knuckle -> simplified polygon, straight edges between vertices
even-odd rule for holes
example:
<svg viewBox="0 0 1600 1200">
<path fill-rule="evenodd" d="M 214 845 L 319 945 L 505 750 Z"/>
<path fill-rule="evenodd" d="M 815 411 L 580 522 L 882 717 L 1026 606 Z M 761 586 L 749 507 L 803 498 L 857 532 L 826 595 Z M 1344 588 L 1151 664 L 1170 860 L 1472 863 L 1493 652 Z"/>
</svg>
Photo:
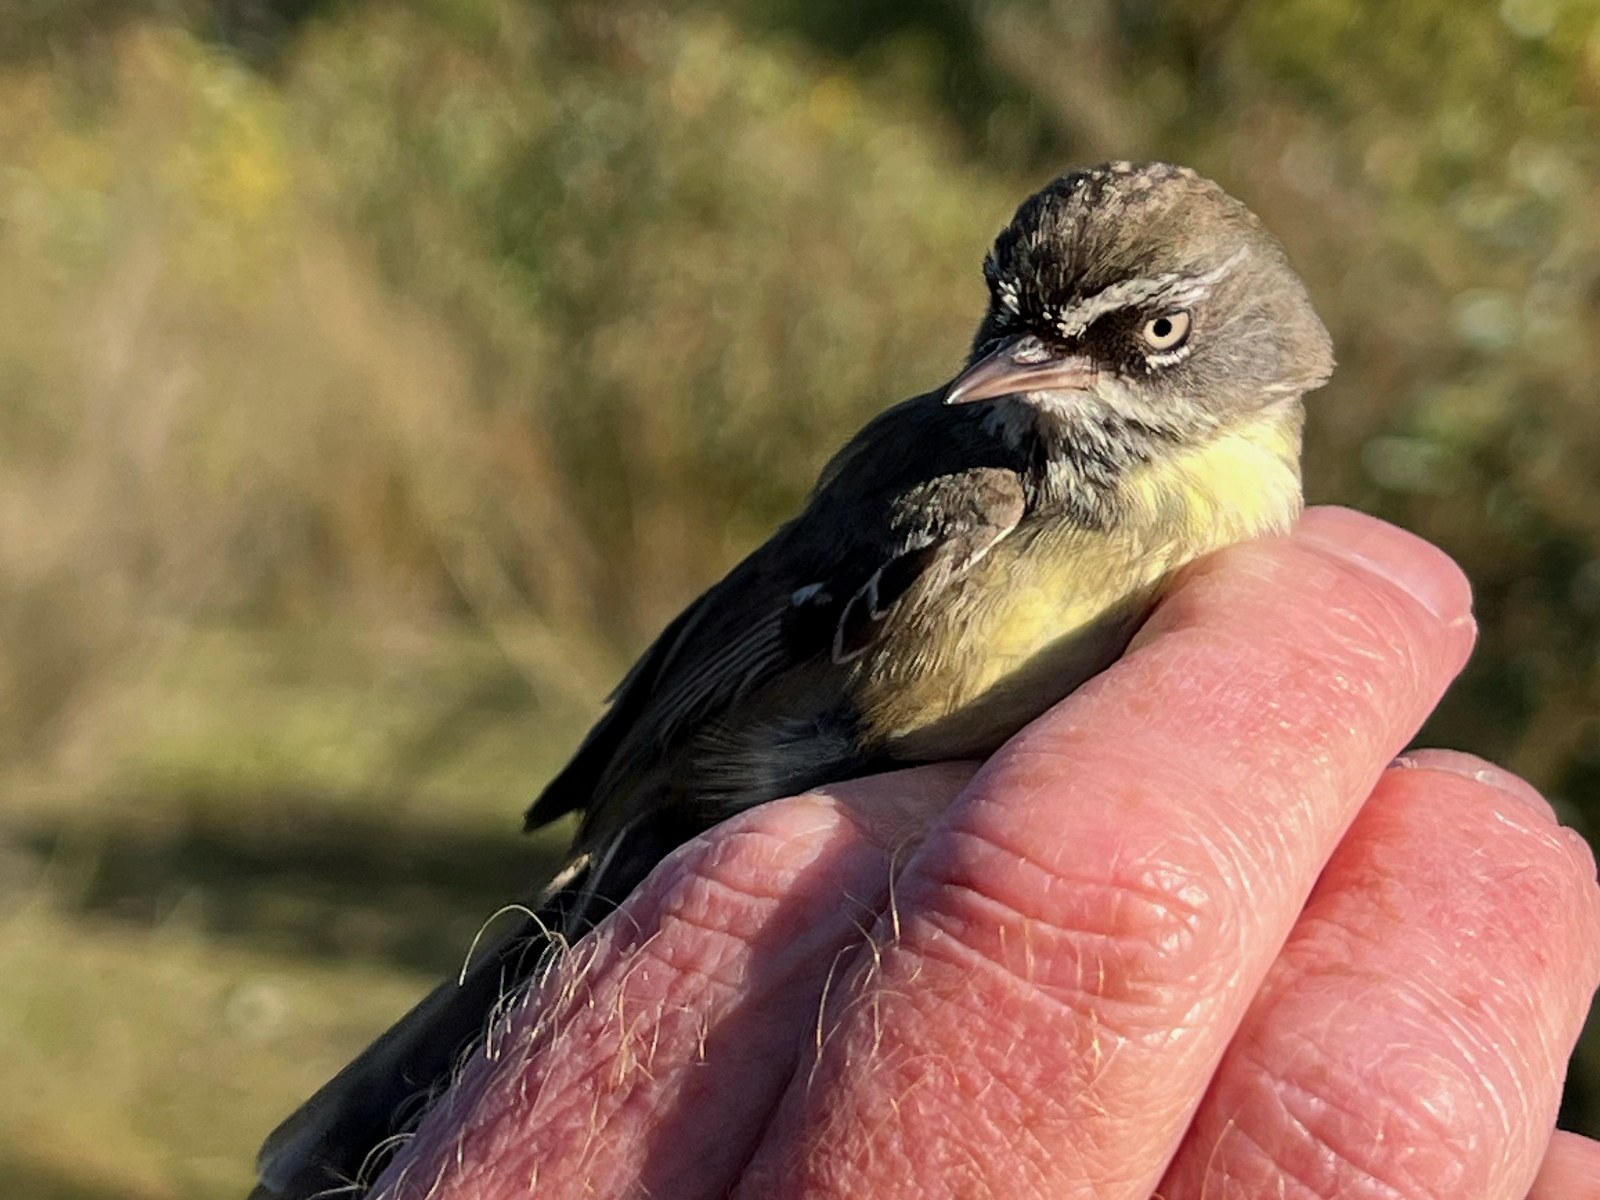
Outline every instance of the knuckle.
<svg viewBox="0 0 1600 1200">
<path fill-rule="evenodd" d="M 1299 1180 L 1312 1195 L 1350 1197 L 1410 1197 L 1421 1200 L 1484 1194 L 1492 1174 L 1492 1147 L 1504 1144 L 1502 1131 L 1477 1130 L 1474 1123 L 1500 1107 L 1486 1092 L 1485 1083 L 1455 1061 L 1431 1056 L 1428 1063 L 1412 1062 L 1405 1089 L 1386 1087 L 1376 1079 L 1361 1088 L 1333 1073 L 1320 1077 L 1277 1078 L 1273 1081 L 1279 1098 L 1278 1119 L 1255 1129 L 1250 1140 L 1281 1174 Z"/>
<path fill-rule="evenodd" d="M 746 829 L 723 836 L 713 835 L 698 845 L 696 853 L 664 881 L 654 903 L 656 923 L 670 945 L 684 933 L 697 940 L 746 938 L 775 894 L 773 863 L 782 856 L 783 847 L 764 832 Z"/>
<path fill-rule="evenodd" d="M 1234 938 L 1234 907 L 1212 854 L 1191 839 L 1132 849 L 1103 871 L 1089 876 L 1060 869 L 1013 846 L 974 839 L 943 880 L 930 912 L 961 949 L 1058 1002 L 1091 1012 L 1104 1024 L 1134 1036 L 1143 1028 L 1170 1027 L 1173 1010 L 1195 1002 L 1197 994 L 1212 991 L 1217 965 L 1228 958 L 1218 950 Z"/>
</svg>

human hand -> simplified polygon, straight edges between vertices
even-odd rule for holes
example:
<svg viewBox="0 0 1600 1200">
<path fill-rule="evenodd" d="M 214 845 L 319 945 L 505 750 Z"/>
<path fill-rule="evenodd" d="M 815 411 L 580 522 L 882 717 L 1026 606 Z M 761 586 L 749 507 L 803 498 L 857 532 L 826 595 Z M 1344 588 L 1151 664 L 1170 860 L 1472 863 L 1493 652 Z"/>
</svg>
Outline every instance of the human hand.
<svg viewBox="0 0 1600 1200">
<path fill-rule="evenodd" d="M 1600 1196 L 1600 1143 L 1552 1131 L 1564 1067 L 1600 975 L 1600 899 L 1589 849 L 1522 782 L 1466 756 L 1423 752 L 1390 766 L 1466 659 L 1474 637 L 1467 585 L 1449 560 L 1417 539 L 1350 511 L 1311 511 L 1294 536 L 1227 549 L 1191 569 L 1121 662 L 1021 733 L 980 769 L 954 763 L 865 780 L 753 809 L 686 846 L 504 1020 L 375 1189 L 390 1200 L 498 1200 L 515 1196 L 739 1196 L 1452 1197 L 1564 1200 Z"/>
</svg>

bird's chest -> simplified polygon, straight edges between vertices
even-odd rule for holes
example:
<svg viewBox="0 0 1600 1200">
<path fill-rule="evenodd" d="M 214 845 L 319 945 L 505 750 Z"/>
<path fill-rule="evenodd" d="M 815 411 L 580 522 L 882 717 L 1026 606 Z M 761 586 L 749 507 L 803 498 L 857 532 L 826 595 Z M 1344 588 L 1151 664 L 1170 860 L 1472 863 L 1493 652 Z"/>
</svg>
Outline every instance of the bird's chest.
<svg viewBox="0 0 1600 1200">
<path fill-rule="evenodd" d="M 1290 527 L 1301 506 L 1296 443 L 1237 435 L 1132 472 L 1119 488 L 1116 519 L 1102 529 L 1086 529 L 1059 515 L 1032 515 L 939 594 L 900 614 L 880 653 L 861 665 L 865 714 L 894 757 L 912 760 L 988 753 L 1023 725 L 1117 658 L 1177 568 L 1217 547 Z"/>
</svg>

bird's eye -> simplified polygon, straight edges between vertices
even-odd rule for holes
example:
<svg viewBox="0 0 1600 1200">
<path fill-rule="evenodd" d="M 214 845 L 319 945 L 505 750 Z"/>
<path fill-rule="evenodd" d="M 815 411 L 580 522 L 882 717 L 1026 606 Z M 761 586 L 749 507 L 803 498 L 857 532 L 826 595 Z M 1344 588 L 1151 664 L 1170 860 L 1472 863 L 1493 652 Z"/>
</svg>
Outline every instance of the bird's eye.
<svg viewBox="0 0 1600 1200">
<path fill-rule="evenodd" d="M 1142 340 L 1150 349 L 1159 352 L 1171 352 L 1183 345 L 1189 333 L 1191 320 L 1188 312 L 1179 310 L 1157 316 L 1145 322 L 1141 332 Z"/>
</svg>

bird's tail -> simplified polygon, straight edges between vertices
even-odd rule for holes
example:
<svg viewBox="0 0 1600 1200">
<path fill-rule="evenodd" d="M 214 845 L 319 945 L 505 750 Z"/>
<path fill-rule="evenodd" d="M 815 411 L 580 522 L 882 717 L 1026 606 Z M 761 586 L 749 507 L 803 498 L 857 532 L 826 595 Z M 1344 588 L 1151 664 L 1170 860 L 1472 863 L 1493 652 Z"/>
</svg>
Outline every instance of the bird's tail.
<svg viewBox="0 0 1600 1200">
<path fill-rule="evenodd" d="M 532 975 L 555 943 L 556 913 L 543 909 L 518 921 L 517 926 L 459 976 L 439 985 L 289 1116 L 264 1141 L 256 1162 L 260 1181 L 249 1200 L 301 1200 L 360 1196 L 381 1168 L 400 1133 L 413 1126 L 425 1107 L 449 1082 L 462 1057 L 480 1040 L 499 1001 Z"/>
<path fill-rule="evenodd" d="M 414 1127 L 427 1106 L 447 1088 L 466 1054 L 481 1041 L 500 1002 L 538 973 L 557 946 L 576 940 L 627 897 L 665 855 L 697 830 L 679 822 L 654 816 L 628 825 L 598 856 L 580 858 L 557 878 L 534 909 L 528 906 L 514 929 L 477 958 L 460 977 L 441 984 L 287 1118 L 266 1139 L 257 1158 L 259 1182 L 249 1200 L 350 1200 L 363 1195 L 406 1131 Z"/>
</svg>

